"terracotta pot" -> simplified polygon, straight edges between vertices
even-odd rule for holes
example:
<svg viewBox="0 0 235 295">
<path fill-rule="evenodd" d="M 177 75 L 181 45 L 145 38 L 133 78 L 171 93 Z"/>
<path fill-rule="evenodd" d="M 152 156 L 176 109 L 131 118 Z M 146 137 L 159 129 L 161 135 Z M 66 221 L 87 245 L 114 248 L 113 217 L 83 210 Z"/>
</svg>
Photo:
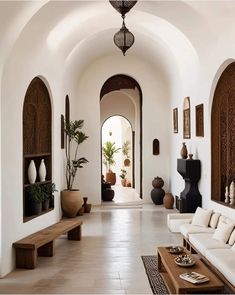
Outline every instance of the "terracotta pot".
<svg viewBox="0 0 235 295">
<path fill-rule="evenodd" d="M 166 209 L 173 209 L 174 202 L 174 198 L 172 194 L 170 193 L 166 193 L 163 199 L 163 202 Z"/>
<path fill-rule="evenodd" d="M 129 181 L 126 182 L 126 187 L 131 187 L 131 182 Z"/>
<path fill-rule="evenodd" d="M 153 187 L 156 188 L 162 188 L 164 186 L 164 182 L 162 178 L 157 176 L 157 178 L 156 176 L 152 182 Z"/>
<path fill-rule="evenodd" d="M 84 214 L 85 210 L 83 206 L 78 210 L 77 215 L 78 216 L 82 216 Z"/>
<path fill-rule="evenodd" d="M 106 173 L 106 182 L 110 182 L 112 184 L 110 185 L 115 185 L 116 181 L 116 173 L 110 172 L 108 173 Z"/>
<path fill-rule="evenodd" d="M 185 142 L 183 142 L 182 145 L 183 145 L 181 149 L 181 156 L 183 159 L 187 159 L 188 155 L 187 147 L 186 146 Z"/>
<path fill-rule="evenodd" d="M 124 166 L 129 167 L 130 165 L 130 160 L 129 159 L 125 159 L 124 162 Z"/>
<path fill-rule="evenodd" d="M 122 186 L 125 187 L 126 187 L 126 184 L 127 180 L 125 179 L 121 179 Z"/>
<path fill-rule="evenodd" d="M 74 190 L 68 191 L 70 190 L 65 190 L 61 192 L 61 205 L 64 215 L 64 216 L 72 218 L 76 216 L 80 208 L 82 207 L 83 203 L 83 199 L 80 191 L 78 190 Z"/>
<path fill-rule="evenodd" d="M 91 206 L 93 205 L 89 204 L 86 203 L 84 207 L 84 212 L 86 213 L 90 213 L 91 209 Z"/>
</svg>

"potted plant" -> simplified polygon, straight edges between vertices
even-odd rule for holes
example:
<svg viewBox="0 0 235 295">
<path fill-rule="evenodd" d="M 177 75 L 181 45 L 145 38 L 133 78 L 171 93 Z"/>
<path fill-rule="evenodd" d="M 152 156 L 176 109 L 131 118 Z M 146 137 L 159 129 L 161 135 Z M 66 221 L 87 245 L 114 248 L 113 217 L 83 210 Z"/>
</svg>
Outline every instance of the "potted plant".
<svg viewBox="0 0 235 295">
<path fill-rule="evenodd" d="M 124 166 L 129 167 L 130 165 L 130 158 L 129 154 L 130 148 L 130 140 L 129 142 L 128 140 L 124 142 L 122 146 L 122 152 L 124 156 L 125 157 L 126 157 L 124 161 Z"/>
<path fill-rule="evenodd" d="M 105 142 L 102 148 L 103 160 L 103 162 L 106 167 L 106 180 L 107 182 L 111 182 L 111 185 L 114 185 L 116 182 L 116 175 L 112 170 L 111 168 L 114 164 L 115 166 L 115 161 L 114 157 L 115 155 L 120 149 L 115 146 L 115 142 L 108 141 L 106 142 Z"/>
<path fill-rule="evenodd" d="M 38 184 L 33 184 L 29 186 L 28 186 L 26 190 L 27 195 L 30 202 L 30 210 L 29 215 L 37 215 L 41 213 L 42 209 L 42 202 L 44 198 L 44 194 L 42 188 L 42 186 Z"/>
<path fill-rule="evenodd" d="M 53 195 L 56 190 L 57 192 L 55 185 L 55 183 L 47 183 L 43 185 L 42 186 L 43 195 L 42 210 L 48 210 L 50 206 L 50 202 L 54 199 L 54 195 Z"/>
<path fill-rule="evenodd" d="M 121 179 L 121 182 L 124 187 L 126 186 L 126 184 L 127 178 L 126 180 L 127 171 L 125 169 L 121 169 L 121 174 L 119 175 Z"/>
<path fill-rule="evenodd" d="M 70 217 L 75 217 L 78 213 L 79 209 L 83 206 L 83 198 L 79 190 L 73 188 L 74 181 L 77 173 L 78 168 L 83 168 L 83 165 L 89 161 L 83 157 L 79 157 L 78 148 L 88 137 L 85 133 L 81 131 L 84 124 L 84 120 L 76 120 L 74 121 L 65 122 L 64 127 L 64 131 L 66 135 L 65 145 L 66 161 L 65 177 L 66 179 L 66 190 L 63 190 L 61 194 L 61 205 L 65 216 Z"/>
</svg>

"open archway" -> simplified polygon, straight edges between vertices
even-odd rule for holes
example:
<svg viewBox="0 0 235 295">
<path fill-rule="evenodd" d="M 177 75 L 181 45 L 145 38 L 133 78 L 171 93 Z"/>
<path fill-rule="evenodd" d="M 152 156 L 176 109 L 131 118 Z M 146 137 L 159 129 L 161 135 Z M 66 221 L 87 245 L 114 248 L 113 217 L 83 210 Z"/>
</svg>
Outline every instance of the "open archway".
<svg viewBox="0 0 235 295">
<path fill-rule="evenodd" d="M 111 118 L 118 115 L 120 120 L 128 122 L 130 131 L 129 140 L 123 140 L 122 145 L 126 141 L 130 140 L 131 148 L 131 156 L 132 160 L 131 171 L 128 171 L 131 178 L 130 182 L 132 187 L 135 188 L 140 197 L 142 198 L 142 91 L 137 81 L 130 77 L 125 75 L 117 75 L 108 79 L 104 84 L 101 90 L 100 97 L 100 107 L 101 131 L 110 117 Z M 108 135 L 108 130 L 105 131 Z M 104 137 L 102 134 L 102 140 Z"/>
</svg>

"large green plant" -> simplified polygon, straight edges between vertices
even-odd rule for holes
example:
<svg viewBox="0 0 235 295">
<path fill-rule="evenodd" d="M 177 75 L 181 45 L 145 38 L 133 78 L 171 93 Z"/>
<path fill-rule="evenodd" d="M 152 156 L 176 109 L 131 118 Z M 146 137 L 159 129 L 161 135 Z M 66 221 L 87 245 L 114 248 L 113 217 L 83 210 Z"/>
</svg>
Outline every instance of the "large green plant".
<svg viewBox="0 0 235 295">
<path fill-rule="evenodd" d="M 102 148 L 103 159 L 103 163 L 104 163 L 107 169 L 107 172 L 112 172 L 111 167 L 115 164 L 115 160 L 114 158 L 115 154 L 121 149 L 115 146 L 115 142 L 108 141 L 106 142 L 105 142 Z"/>
<path fill-rule="evenodd" d="M 84 120 L 77 120 L 73 121 L 70 121 L 66 123 L 65 121 L 65 125 L 64 129 L 66 136 L 66 142 L 65 146 L 66 158 L 67 161 L 66 166 L 66 173 L 65 171 L 67 190 L 72 190 L 74 181 L 77 171 L 78 168 L 83 168 L 83 164 L 85 164 L 89 161 L 86 158 L 82 157 L 79 158 L 78 152 L 78 148 L 80 144 L 84 142 L 88 137 L 84 132 L 80 131 L 82 128 L 84 124 Z"/>
</svg>

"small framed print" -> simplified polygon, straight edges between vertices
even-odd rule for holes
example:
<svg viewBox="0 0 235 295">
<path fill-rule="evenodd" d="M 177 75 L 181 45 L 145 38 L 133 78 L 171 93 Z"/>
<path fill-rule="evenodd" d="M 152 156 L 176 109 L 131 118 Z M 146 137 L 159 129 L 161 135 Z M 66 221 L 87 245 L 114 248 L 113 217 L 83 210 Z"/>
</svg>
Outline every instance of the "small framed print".
<svg viewBox="0 0 235 295">
<path fill-rule="evenodd" d="M 190 130 L 190 109 L 185 109 L 183 113 L 184 120 L 183 121 L 184 125 L 183 128 L 183 138 L 186 139 L 190 138 L 191 137 Z"/>
<path fill-rule="evenodd" d="M 200 104 L 195 107 L 196 117 L 196 136 L 200 137 L 204 137 L 204 113 L 203 104 Z"/>
<path fill-rule="evenodd" d="M 178 133 L 178 108 L 174 108 L 173 111 L 173 129 L 174 133 Z"/>
</svg>

